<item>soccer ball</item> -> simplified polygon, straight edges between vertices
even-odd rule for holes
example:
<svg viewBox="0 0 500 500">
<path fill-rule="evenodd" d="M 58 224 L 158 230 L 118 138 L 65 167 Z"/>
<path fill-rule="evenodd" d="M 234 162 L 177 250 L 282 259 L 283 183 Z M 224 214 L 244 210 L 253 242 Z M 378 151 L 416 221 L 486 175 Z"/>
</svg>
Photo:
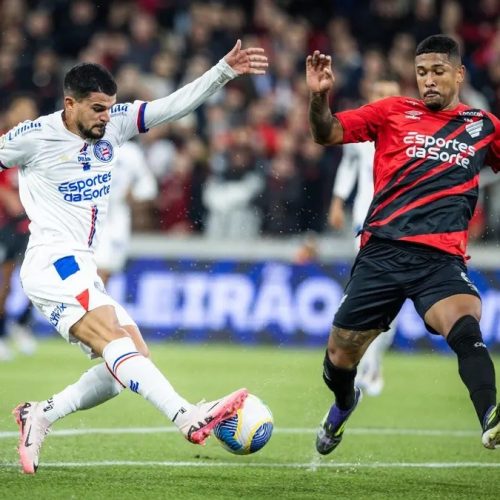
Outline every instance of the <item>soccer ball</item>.
<svg viewBox="0 0 500 500">
<path fill-rule="evenodd" d="M 259 450 L 268 442 L 271 437 L 273 429 L 273 417 L 270 409 L 255 395 L 249 394 L 241 408 L 237 411 L 236 415 L 217 424 L 214 429 L 214 435 L 222 446 L 229 452 L 239 455 L 245 455 L 253 453 Z"/>
</svg>

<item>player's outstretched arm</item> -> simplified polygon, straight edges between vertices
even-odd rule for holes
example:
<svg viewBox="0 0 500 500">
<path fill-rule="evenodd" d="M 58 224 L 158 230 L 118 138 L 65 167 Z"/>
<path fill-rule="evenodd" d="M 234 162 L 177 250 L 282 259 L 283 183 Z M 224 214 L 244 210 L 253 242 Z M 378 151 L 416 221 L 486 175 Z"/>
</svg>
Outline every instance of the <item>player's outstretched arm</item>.
<svg viewBox="0 0 500 500">
<path fill-rule="evenodd" d="M 338 120 L 331 113 L 328 102 L 328 94 L 333 87 L 335 79 L 332 70 L 331 61 L 331 57 L 321 53 L 316 50 L 313 54 L 308 56 L 306 60 L 306 81 L 310 94 L 309 121 L 312 134 L 315 142 L 324 145 L 341 144 L 343 137 L 343 130 Z"/>
<path fill-rule="evenodd" d="M 246 74 L 257 75 L 265 74 L 268 64 L 264 49 L 256 47 L 241 49 L 241 40 L 238 40 L 230 52 L 214 66 L 197 79 L 168 96 L 148 102 L 144 112 L 144 125 L 147 129 L 166 122 L 177 120 L 190 113 L 231 80 L 237 76 Z"/>
</svg>

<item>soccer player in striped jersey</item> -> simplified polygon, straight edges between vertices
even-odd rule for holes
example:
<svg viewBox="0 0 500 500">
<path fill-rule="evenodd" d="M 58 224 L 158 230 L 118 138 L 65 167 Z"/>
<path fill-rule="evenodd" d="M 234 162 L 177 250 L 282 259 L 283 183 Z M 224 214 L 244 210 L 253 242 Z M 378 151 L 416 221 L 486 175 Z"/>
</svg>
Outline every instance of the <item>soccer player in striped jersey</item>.
<svg viewBox="0 0 500 500">
<path fill-rule="evenodd" d="M 375 146 L 373 142 L 345 144 L 342 149 L 342 159 L 337 170 L 333 191 L 333 198 L 330 206 L 329 217 L 330 225 L 336 229 L 343 229 L 345 217 L 344 206 L 346 201 L 356 187 L 352 213 L 352 227 L 355 238 L 355 251 L 359 250 L 360 238 L 359 234 L 367 214 L 373 195 L 373 165 Z M 379 335 L 370 345 L 362 357 L 358 366 L 355 384 L 365 393 L 371 396 L 378 396 L 382 391 L 384 384 L 382 372 L 382 358 L 391 345 L 396 331 L 396 319 L 389 326 L 388 330 Z M 400 95 L 401 91 L 399 82 L 386 78 L 382 78 L 373 82 L 369 92 L 368 101 L 373 102 L 391 96 Z"/>
<path fill-rule="evenodd" d="M 327 413 L 318 432 L 316 446 L 319 453 L 328 454 L 341 443 L 346 422 L 359 402 L 360 390 L 354 384 L 357 364 L 373 339 L 388 328 L 407 297 L 411 299 L 430 332 L 442 336 L 457 355 L 459 374 L 469 393 L 482 429 L 482 444 L 491 450 L 500 445 L 500 408 L 497 404 L 494 366 L 480 332 L 481 302 L 478 291 L 468 275 L 466 266 L 467 228 L 477 200 L 479 171 L 485 163 L 495 171 L 500 170 L 500 121 L 490 113 L 464 105 L 459 100 L 459 90 L 465 76 L 458 44 L 449 36 L 435 35 L 424 39 L 416 48 L 415 67 L 420 98 L 389 97 L 361 107 L 332 115 L 328 102 L 328 95 L 334 85 L 331 57 L 316 51 L 306 60 L 306 77 L 310 95 L 310 125 L 315 141 L 323 145 L 375 141 L 374 176 L 374 196 L 361 231 L 361 246 L 342 300 L 334 318 L 324 361 L 324 380 L 336 399 Z"/>
<path fill-rule="evenodd" d="M 91 368 L 75 383 L 45 401 L 20 403 L 13 412 L 20 429 L 19 455 L 24 473 L 36 473 L 42 441 L 52 423 L 74 411 L 93 407 L 110 399 L 126 388 L 141 395 L 172 421 L 189 441 L 201 445 L 217 423 L 231 415 L 242 405 L 247 393 L 244 388 L 216 401 L 194 405 L 179 395 L 150 359 L 148 349 L 137 326 L 124 309 L 107 294 L 97 271 L 94 255 L 107 209 L 117 148 L 132 137 L 160 124 L 178 119 L 191 112 L 230 80 L 242 74 L 265 74 L 267 59 L 262 48 L 242 49 L 239 39 L 232 50 L 202 76 L 167 97 L 147 102 L 116 104 L 116 84 L 111 74 L 104 68 L 96 64 L 82 63 L 69 70 L 64 79 L 64 110 L 23 123 L 7 132 L 0 140 L 0 167 L 4 169 L 18 164 L 20 169 L 20 197 L 30 221 L 30 239 L 21 270 L 21 279 L 24 290 L 32 302 L 67 341 L 77 344 L 92 357 L 102 357 L 104 362 Z"/>
</svg>

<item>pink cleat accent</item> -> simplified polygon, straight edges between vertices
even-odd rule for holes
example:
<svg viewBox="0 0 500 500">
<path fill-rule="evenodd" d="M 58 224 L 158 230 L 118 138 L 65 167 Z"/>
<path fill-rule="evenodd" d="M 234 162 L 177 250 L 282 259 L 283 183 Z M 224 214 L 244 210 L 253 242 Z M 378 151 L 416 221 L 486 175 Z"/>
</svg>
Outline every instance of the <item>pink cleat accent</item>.
<svg viewBox="0 0 500 500">
<path fill-rule="evenodd" d="M 12 411 L 20 431 L 20 437 L 18 449 L 22 469 L 25 474 L 35 474 L 37 470 L 41 445 L 46 436 L 50 430 L 50 424 L 44 417 L 37 414 L 38 402 L 26 402 L 20 404 Z"/>
<path fill-rule="evenodd" d="M 186 439 L 195 444 L 199 444 L 204 445 L 206 440 L 215 426 L 222 421 L 232 417 L 236 414 L 237 410 L 241 408 L 248 395 L 247 389 L 240 389 L 218 400 L 207 402 L 201 402 L 194 406 L 184 417 L 185 422 L 180 425 L 179 429 Z"/>
</svg>

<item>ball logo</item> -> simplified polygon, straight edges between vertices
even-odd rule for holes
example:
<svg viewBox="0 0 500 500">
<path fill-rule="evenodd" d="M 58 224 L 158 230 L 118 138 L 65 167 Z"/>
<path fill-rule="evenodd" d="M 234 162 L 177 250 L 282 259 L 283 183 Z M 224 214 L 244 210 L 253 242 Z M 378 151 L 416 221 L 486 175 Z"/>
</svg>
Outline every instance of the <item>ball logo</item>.
<svg viewBox="0 0 500 500">
<path fill-rule="evenodd" d="M 109 141 L 105 140 L 99 140 L 94 146 L 94 154 L 97 159 L 101 161 L 106 163 L 111 161 L 113 157 L 113 147 Z"/>
</svg>

